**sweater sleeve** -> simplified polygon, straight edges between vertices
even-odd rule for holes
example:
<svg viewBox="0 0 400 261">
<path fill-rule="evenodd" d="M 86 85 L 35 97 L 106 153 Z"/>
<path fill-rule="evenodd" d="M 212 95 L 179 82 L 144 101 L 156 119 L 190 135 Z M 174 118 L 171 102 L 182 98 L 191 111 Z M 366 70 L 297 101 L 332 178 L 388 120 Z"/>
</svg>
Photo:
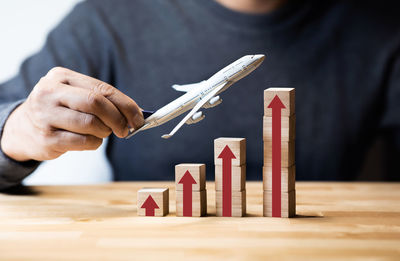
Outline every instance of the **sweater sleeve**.
<svg viewBox="0 0 400 261">
<path fill-rule="evenodd" d="M 47 74 L 50 69 L 57 66 L 65 67 L 78 72 L 107 81 L 109 80 L 109 74 L 110 68 L 108 60 L 109 54 L 107 44 L 104 21 L 98 11 L 88 2 L 82 2 L 76 6 L 66 18 L 50 32 L 42 49 L 36 54 L 30 57 L 23 62 L 17 75 L 7 82 L 0 84 L 0 140 L 5 123 L 8 117 L 13 110 L 24 101 L 40 78 Z M 17 162 L 6 156 L 0 149 L 0 190 L 19 184 L 22 180 L 36 169 L 40 163 L 35 161 L 21 162 Z"/>
</svg>

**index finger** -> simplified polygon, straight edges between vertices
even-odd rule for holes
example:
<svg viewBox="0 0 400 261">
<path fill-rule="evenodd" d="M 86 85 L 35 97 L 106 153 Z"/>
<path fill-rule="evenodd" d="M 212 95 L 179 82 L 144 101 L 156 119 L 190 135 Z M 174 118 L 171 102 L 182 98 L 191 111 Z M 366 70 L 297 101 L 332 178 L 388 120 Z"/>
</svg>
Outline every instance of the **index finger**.
<svg viewBox="0 0 400 261">
<path fill-rule="evenodd" d="M 135 101 L 111 85 L 99 80 L 94 78 L 71 70 L 65 69 L 65 73 L 61 76 L 60 80 L 70 85 L 74 86 L 92 90 L 102 95 L 112 102 L 123 115 L 126 119 L 129 126 L 135 129 L 137 129 L 144 125 L 144 120 L 142 112 L 140 108 Z"/>
</svg>

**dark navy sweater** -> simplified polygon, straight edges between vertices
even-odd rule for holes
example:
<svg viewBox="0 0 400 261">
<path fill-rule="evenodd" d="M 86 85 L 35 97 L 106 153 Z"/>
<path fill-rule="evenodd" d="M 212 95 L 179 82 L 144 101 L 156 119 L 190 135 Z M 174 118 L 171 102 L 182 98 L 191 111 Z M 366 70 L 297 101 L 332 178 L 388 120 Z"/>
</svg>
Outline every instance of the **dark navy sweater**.
<svg viewBox="0 0 400 261">
<path fill-rule="evenodd" d="M 291 1 L 282 8 L 267 15 L 251 15 L 231 11 L 210 0 L 94 0 L 81 3 L 51 32 L 42 50 L 24 62 L 18 75 L 0 86 L 0 118 L 1 126 L 15 106 L 26 97 L 39 79 L 55 66 L 62 66 L 100 79 L 113 85 L 131 97 L 144 109 L 155 110 L 182 95 L 171 88 L 171 84 L 188 84 L 206 79 L 224 66 L 247 54 L 267 54 L 264 63 L 255 71 L 222 94 L 223 104 L 205 111 L 206 119 L 192 126 L 185 126 L 170 140 L 160 139 L 161 135 L 170 131 L 181 118 L 176 119 L 160 127 L 140 133 L 129 140 L 110 137 L 107 153 L 113 168 L 115 180 L 170 180 L 174 178 L 174 165 L 183 162 L 199 162 L 207 164 L 207 178 L 213 179 L 213 140 L 218 137 L 245 137 L 247 141 L 247 179 L 258 179 L 262 178 L 263 151 L 262 144 L 263 90 L 271 86 L 296 87 L 296 159 L 298 180 L 352 180 L 358 177 L 368 149 L 378 136 L 387 142 L 385 170 L 378 173 L 383 180 L 399 179 L 397 163 L 400 153 L 400 23 L 398 1 Z M 15 162 L 0 153 L 0 188 L 16 184 L 35 169 L 37 162 Z"/>
</svg>

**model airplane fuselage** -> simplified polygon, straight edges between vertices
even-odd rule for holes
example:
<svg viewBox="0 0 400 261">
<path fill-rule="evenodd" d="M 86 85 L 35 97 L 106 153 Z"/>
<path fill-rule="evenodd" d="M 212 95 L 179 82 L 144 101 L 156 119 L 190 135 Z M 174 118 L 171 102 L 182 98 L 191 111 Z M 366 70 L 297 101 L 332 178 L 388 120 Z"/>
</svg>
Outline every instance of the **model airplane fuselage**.
<svg viewBox="0 0 400 261">
<path fill-rule="evenodd" d="M 193 124 L 199 122 L 205 117 L 201 111 L 198 111 L 202 108 L 211 108 L 216 106 L 222 102 L 222 100 L 218 95 L 236 82 L 249 74 L 257 68 L 263 61 L 265 57 L 264 55 L 246 55 L 219 71 L 207 80 L 198 83 L 183 85 L 175 85 L 171 86 L 177 91 L 186 92 L 185 94 L 156 111 L 145 119 L 145 123 L 142 127 L 135 131 L 130 133 L 126 138 L 129 138 L 138 132 L 158 126 L 159 126 L 173 119 L 190 110 L 191 110 L 175 128 L 168 134 L 163 135 L 162 138 L 169 138 L 175 134 L 184 124 Z"/>
</svg>

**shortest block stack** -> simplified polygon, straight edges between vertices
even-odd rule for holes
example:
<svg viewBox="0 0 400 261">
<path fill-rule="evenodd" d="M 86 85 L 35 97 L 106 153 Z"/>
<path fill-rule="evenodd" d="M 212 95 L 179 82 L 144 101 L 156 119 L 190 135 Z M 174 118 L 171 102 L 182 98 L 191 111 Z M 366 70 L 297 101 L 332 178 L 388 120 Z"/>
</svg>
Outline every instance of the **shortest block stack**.
<svg viewBox="0 0 400 261">
<path fill-rule="evenodd" d="M 176 215 L 181 216 L 196 217 L 205 216 L 207 211 L 206 184 L 205 164 L 180 164 L 175 166 L 175 175 L 176 197 Z"/>
<path fill-rule="evenodd" d="M 229 216 L 238 217 L 246 216 L 246 190 L 245 186 L 246 176 L 246 138 L 219 138 L 214 141 L 215 176 L 216 198 L 216 215 L 218 216 L 231 217 Z"/>
<path fill-rule="evenodd" d="M 295 113 L 295 88 L 269 88 L 264 91 L 264 107 L 263 130 L 264 152 L 263 181 L 263 188 L 264 192 L 263 199 L 263 215 L 269 217 L 291 217 L 295 215 L 296 209 L 295 176 L 295 122 L 296 118 Z"/>
<path fill-rule="evenodd" d="M 138 191 L 137 199 L 138 203 L 137 211 L 139 216 L 166 216 L 169 212 L 169 188 L 143 188 Z"/>
</svg>

